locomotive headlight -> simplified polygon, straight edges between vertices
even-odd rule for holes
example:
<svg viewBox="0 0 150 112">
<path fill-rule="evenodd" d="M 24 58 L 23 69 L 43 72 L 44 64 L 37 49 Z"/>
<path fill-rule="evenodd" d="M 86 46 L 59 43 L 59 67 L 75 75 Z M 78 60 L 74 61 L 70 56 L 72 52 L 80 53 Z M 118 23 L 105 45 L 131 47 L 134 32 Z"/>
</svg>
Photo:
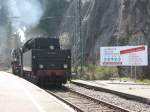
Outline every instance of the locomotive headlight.
<svg viewBox="0 0 150 112">
<path fill-rule="evenodd" d="M 54 50 L 54 46 L 50 46 L 48 47 L 52 50 Z"/>
<path fill-rule="evenodd" d="M 16 57 L 14 60 L 15 61 L 17 61 Z"/>
<path fill-rule="evenodd" d="M 44 68 L 44 67 L 41 63 L 39 66 L 40 69 Z"/>
<path fill-rule="evenodd" d="M 33 60 L 34 59 L 37 57 L 33 56 Z"/>
<path fill-rule="evenodd" d="M 66 64 L 64 64 L 64 68 L 68 68 L 68 65 Z"/>
</svg>

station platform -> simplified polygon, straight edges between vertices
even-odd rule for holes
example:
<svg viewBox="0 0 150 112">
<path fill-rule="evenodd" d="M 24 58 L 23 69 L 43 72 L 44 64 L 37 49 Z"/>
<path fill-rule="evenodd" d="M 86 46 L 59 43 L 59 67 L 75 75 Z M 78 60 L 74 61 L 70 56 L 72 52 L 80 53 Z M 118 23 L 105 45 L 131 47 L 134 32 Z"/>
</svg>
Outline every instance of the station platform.
<svg viewBox="0 0 150 112">
<path fill-rule="evenodd" d="M 75 82 L 91 86 L 96 87 L 102 88 L 118 92 L 128 94 L 130 95 L 139 97 L 145 99 L 143 100 L 148 100 L 145 102 L 150 102 L 150 85 L 148 84 L 140 84 L 132 82 L 127 82 L 115 80 L 114 81 L 108 80 L 99 80 L 91 81 L 77 80 L 73 80 L 73 82 Z"/>
<path fill-rule="evenodd" d="M 29 82 L 25 80 L 10 73 L 5 73 L 7 72 L 0 71 L 0 111 L 3 112 L 75 112 L 75 110 L 74 110 L 64 103 L 57 99 L 40 88 Z"/>
</svg>

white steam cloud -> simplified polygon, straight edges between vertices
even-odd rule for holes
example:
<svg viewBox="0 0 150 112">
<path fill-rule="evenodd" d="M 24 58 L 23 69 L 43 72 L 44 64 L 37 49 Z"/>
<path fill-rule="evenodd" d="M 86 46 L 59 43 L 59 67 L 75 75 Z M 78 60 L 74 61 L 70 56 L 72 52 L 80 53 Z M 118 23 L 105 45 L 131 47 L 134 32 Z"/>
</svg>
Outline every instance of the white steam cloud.
<svg viewBox="0 0 150 112">
<path fill-rule="evenodd" d="M 17 32 L 20 38 L 20 40 L 23 44 L 26 40 L 25 33 L 24 32 L 26 31 L 26 27 L 21 28 L 23 29 L 19 28 Z"/>
<path fill-rule="evenodd" d="M 43 11 L 42 6 L 39 0 L 8 0 L 7 3 L 8 7 L 7 5 L 8 8 L 9 18 L 11 21 L 13 26 L 18 29 L 19 28 L 22 26 L 29 27 L 33 27 L 37 25 L 40 19 L 43 14 Z"/>
<path fill-rule="evenodd" d="M 0 38 L 0 66 L 3 62 L 4 63 L 3 65 L 8 67 L 9 65 L 10 67 L 10 55 L 9 55 L 12 48 L 15 48 L 19 42 L 24 42 L 26 38 L 24 32 L 29 28 L 36 27 L 36 26 L 39 22 L 44 12 L 44 10 L 42 4 L 41 4 L 43 0 L 0 0 Z M 0 69 L 1 71 L 1 66 Z"/>
<path fill-rule="evenodd" d="M 10 21 L 13 28 L 13 30 L 12 31 L 16 33 L 19 37 L 21 42 L 25 42 L 26 40 L 25 33 L 26 29 L 25 31 L 24 29 L 32 27 L 34 27 L 38 24 L 40 19 L 42 16 L 44 12 L 44 10 L 43 10 L 41 2 L 43 0 L 7 0 L 7 1 L 6 5 L 7 3 L 8 13 L 8 18 Z"/>
</svg>

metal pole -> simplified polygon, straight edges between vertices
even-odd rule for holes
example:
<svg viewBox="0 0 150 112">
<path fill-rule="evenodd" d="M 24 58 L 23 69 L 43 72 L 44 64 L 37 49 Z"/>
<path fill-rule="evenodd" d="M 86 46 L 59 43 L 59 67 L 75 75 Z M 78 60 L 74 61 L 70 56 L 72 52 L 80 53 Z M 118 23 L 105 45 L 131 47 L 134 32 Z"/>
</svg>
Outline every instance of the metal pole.
<svg viewBox="0 0 150 112">
<path fill-rule="evenodd" d="M 133 76 L 133 69 L 132 71 L 133 67 L 132 64 L 130 68 L 131 76 L 131 80 Z"/>
<path fill-rule="evenodd" d="M 135 65 L 135 73 L 134 80 L 136 83 L 137 77 L 137 67 Z M 140 42 L 140 36 L 138 39 L 138 42 L 137 42 L 139 46 Z"/>
<path fill-rule="evenodd" d="M 81 45 L 80 43 L 81 51 L 81 74 L 83 71 L 83 45 L 82 32 L 82 18 L 81 9 L 82 11 L 81 6 L 82 8 L 81 4 L 81 0 L 79 0 L 79 29 L 80 37 Z"/>
<path fill-rule="evenodd" d="M 136 65 L 135 68 L 135 83 L 136 81 L 136 74 L 137 76 L 136 71 Z"/>
</svg>

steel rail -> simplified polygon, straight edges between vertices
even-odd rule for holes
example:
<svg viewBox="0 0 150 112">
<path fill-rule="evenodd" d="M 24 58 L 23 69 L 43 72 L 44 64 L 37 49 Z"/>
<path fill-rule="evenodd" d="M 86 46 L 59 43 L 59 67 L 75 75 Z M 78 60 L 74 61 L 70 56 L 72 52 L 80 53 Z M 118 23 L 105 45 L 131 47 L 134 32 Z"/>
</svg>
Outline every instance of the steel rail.
<svg viewBox="0 0 150 112">
<path fill-rule="evenodd" d="M 64 99 L 60 97 L 54 93 L 49 90 L 46 90 L 46 91 L 58 99 L 62 101 L 68 105 L 72 107 L 78 112 L 83 112 L 85 111 L 79 108 L 77 108 L 79 107 L 73 104 L 68 101 L 67 101 Z"/>
<path fill-rule="evenodd" d="M 80 92 L 72 90 L 73 89 L 67 88 L 66 88 L 65 92 L 57 91 L 46 90 L 46 91 L 55 97 L 67 104 L 74 108 L 76 110 L 78 111 L 76 112 L 86 112 L 86 110 L 82 109 L 78 106 L 75 104 L 74 104 L 70 101 L 69 101 L 60 95 L 57 94 L 57 92 L 61 93 L 62 94 L 68 92 L 75 94 L 77 96 L 83 97 L 85 99 L 89 100 L 89 102 L 91 101 L 98 105 L 100 106 L 101 105 L 104 107 L 106 107 L 110 109 L 110 111 L 108 112 L 112 112 L 112 110 L 115 112 L 131 112 L 130 110 L 126 109 L 123 108 L 116 105 L 111 104 L 95 98 L 88 96 Z M 95 107 L 98 109 L 100 108 Z M 104 112 L 106 111 L 101 110 Z M 69 97 L 68 98 L 69 100 Z M 78 102 L 78 99 L 77 100 Z"/>
<path fill-rule="evenodd" d="M 95 86 L 82 83 L 78 82 L 71 81 L 71 83 L 81 87 L 83 87 L 87 89 L 92 89 L 96 91 L 100 91 L 109 93 L 120 96 L 120 97 L 125 98 L 130 100 L 134 100 L 142 103 L 149 104 L 150 104 L 150 99 L 135 95 L 127 94 L 129 93 L 120 92 L 115 90 L 109 89 L 102 87 L 98 86 L 100 87 Z"/>
<path fill-rule="evenodd" d="M 69 90 L 75 93 L 83 96 L 94 101 L 96 101 L 96 102 L 105 104 L 107 106 L 111 106 L 109 107 L 115 108 L 119 110 L 121 110 L 121 112 L 130 112 L 132 111 L 119 106 L 106 102 L 99 99 L 97 99 L 87 95 L 80 92 L 75 91 L 71 89 Z"/>
</svg>

